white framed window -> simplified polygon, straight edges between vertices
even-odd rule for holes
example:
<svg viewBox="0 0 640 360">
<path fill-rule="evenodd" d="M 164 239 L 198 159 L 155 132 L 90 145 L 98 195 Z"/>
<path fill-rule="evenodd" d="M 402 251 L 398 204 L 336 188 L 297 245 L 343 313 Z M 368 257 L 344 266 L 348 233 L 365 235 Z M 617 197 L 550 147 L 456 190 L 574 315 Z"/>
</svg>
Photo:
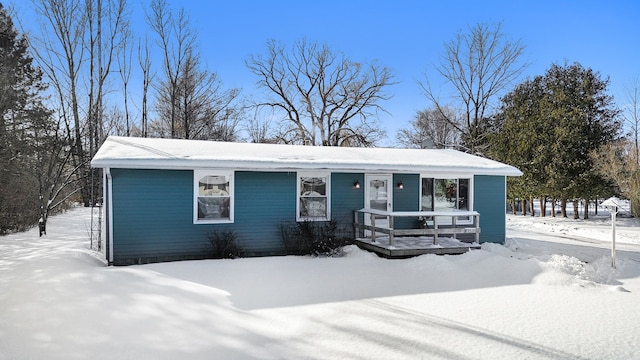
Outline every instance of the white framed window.
<svg viewBox="0 0 640 360">
<path fill-rule="evenodd" d="M 297 174 L 297 204 L 296 208 L 297 214 L 297 221 L 325 221 L 330 220 L 331 216 L 330 211 L 330 173 L 326 172 L 314 172 L 312 173 L 302 172 Z"/>
<path fill-rule="evenodd" d="M 233 172 L 228 171 L 210 170 L 194 170 L 194 223 L 229 223 L 233 222 L 234 210 L 234 181 Z"/>
</svg>

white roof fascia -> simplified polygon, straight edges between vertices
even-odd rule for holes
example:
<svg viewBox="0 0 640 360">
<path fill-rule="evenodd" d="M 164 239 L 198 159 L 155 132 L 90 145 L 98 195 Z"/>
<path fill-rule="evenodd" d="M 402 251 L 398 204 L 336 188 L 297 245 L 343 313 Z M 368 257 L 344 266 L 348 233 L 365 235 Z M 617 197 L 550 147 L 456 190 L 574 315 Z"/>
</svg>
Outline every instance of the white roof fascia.
<svg viewBox="0 0 640 360">
<path fill-rule="evenodd" d="M 133 159 L 125 162 L 119 161 L 108 161 L 92 162 L 92 166 L 100 168 L 104 167 L 130 169 L 192 170 L 195 169 L 230 169 L 244 171 L 276 171 L 323 170 L 338 171 L 347 173 L 352 172 L 357 173 L 361 172 L 398 173 L 402 173 L 413 174 L 418 173 L 427 175 L 430 174 L 462 174 L 519 176 L 519 174 L 505 174 L 504 169 L 493 169 L 461 168 L 454 169 L 447 167 L 393 166 L 380 166 L 372 167 L 345 165 L 324 166 L 312 164 L 291 164 L 285 167 L 282 163 L 248 162 L 218 161 L 199 161 L 195 160 L 187 162 L 181 161 L 178 162 L 158 160 L 145 160 Z"/>
</svg>

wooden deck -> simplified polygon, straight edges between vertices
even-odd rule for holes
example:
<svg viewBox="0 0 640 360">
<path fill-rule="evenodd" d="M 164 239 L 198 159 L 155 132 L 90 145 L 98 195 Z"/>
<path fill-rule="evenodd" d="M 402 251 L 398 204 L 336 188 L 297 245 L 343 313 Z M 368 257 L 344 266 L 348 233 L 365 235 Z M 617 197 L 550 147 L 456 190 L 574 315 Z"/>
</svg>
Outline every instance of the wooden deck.
<svg viewBox="0 0 640 360">
<path fill-rule="evenodd" d="M 363 249 L 371 251 L 388 258 L 404 258 L 426 254 L 461 254 L 473 249 L 480 249 L 479 240 L 480 229 L 479 224 L 479 213 L 472 211 L 440 212 L 425 211 L 407 212 L 386 212 L 370 209 L 362 209 L 354 212 L 354 229 L 356 236 L 355 244 Z M 395 218 L 415 218 L 417 223 L 417 219 L 431 219 L 430 226 L 424 226 L 409 229 L 403 228 L 394 228 Z M 460 241 L 457 237 L 466 234 L 473 237 L 465 241 Z M 457 223 L 457 219 L 461 217 L 466 217 L 472 222 Z M 440 222 L 449 224 L 445 226 L 439 226 Z M 367 225 L 362 219 L 370 220 Z M 375 223 L 378 217 L 378 224 Z"/>
<path fill-rule="evenodd" d="M 412 257 L 426 254 L 451 255 L 463 254 L 473 249 L 479 249 L 480 245 L 476 243 L 467 243 L 451 238 L 440 238 L 439 243 L 434 245 L 432 237 L 426 237 L 422 236 L 418 237 L 397 237 L 393 246 L 389 245 L 388 237 L 379 237 L 374 241 L 369 238 L 359 238 L 354 241 L 359 248 L 376 253 L 383 257 L 393 259 L 399 259 Z"/>
</svg>

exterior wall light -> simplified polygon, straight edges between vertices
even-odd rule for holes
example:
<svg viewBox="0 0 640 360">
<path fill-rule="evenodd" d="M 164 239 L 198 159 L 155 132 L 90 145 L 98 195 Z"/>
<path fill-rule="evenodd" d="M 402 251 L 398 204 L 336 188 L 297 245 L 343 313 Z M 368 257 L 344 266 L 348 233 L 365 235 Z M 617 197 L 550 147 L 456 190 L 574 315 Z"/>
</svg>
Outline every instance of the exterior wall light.
<svg viewBox="0 0 640 360">
<path fill-rule="evenodd" d="M 404 185 L 402 181 L 400 181 L 397 185 L 398 189 L 402 189 L 400 190 L 404 189 Z"/>
<path fill-rule="evenodd" d="M 353 185 L 353 188 L 356 189 L 360 189 L 361 186 L 359 181 L 356 180 Z"/>
</svg>

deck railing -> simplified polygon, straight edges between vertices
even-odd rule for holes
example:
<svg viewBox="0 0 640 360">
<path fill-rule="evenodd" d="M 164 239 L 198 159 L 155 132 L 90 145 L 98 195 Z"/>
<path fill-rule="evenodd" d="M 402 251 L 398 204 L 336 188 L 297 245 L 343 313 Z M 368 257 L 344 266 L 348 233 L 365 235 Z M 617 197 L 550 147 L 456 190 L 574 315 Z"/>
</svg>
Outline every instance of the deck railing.
<svg viewBox="0 0 640 360">
<path fill-rule="evenodd" d="M 372 243 L 376 241 L 376 233 L 388 234 L 389 238 L 389 246 L 394 246 L 395 236 L 433 236 L 433 241 L 434 245 L 438 244 L 438 235 L 452 235 L 455 239 L 457 234 L 474 234 L 474 241 L 479 244 L 479 236 L 480 232 L 479 221 L 480 213 L 473 211 L 455 211 L 449 212 L 427 211 L 405 211 L 391 212 L 372 209 L 361 209 L 354 211 L 354 227 L 355 237 L 359 238 L 364 236 L 363 231 L 369 230 Z M 394 229 L 395 218 L 412 218 L 416 220 L 416 224 L 428 224 L 428 226 L 406 229 Z M 388 227 L 376 226 L 376 217 L 387 217 L 388 221 Z M 369 216 L 370 224 L 361 223 L 359 213 L 362 213 L 364 218 Z M 471 225 L 467 219 L 462 224 L 458 223 L 458 217 L 467 217 L 471 219 Z M 443 218 L 450 218 L 446 225 L 442 225 L 443 221 L 439 221 Z"/>
</svg>

